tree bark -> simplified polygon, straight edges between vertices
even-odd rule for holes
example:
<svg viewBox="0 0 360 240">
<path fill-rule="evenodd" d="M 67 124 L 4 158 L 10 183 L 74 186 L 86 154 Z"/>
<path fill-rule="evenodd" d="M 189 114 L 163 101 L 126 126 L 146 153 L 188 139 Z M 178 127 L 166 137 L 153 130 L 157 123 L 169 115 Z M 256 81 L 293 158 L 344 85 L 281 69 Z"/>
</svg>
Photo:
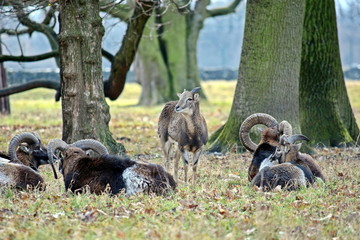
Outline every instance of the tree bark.
<svg viewBox="0 0 360 240">
<path fill-rule="evenodd" d="M 196 52 L 196 48 L 198 33 L 194 38 L 195 42 L 186 40 L 189 34 L 188 16 L 179 14 L 178 10 L 174 6 L 170 6 L 164 15 L 158 10 L 157 15 L 144 38 L 145 39 L 141 42 L 138 57 L 144 67 L 143 69 L 136 69 L 138 81 L 142 84 L 142 91 L 139 104 L 144 105 L 164 103 L 164 102 L 177 99 L 177 93 L 186 89 L 188 90 L 200 85 L 200 81 L 197 67 Z M 147 51 L 150 48 L 154 50 L 151 53 Z M 190 42 L 194 46 L 187 47 Z M 146 75 L 146 79 L 141 77 Z M 161 93 L 156 96 L 155 93 Z M 157 76 L 161 76 L 160 80 Z M 192 59 L 194 56 L 195 60 Z"/>
<path fill-rule="evenodd" d="M 99 0 L 73 0 L 71 1 L 59 1 L 59 12 L 60 32 L 58 37 L 60 50 L 62 95 L 63 131 L 63 140 L 69 143 L 82 139 L 89 138 L 96 139 L 102 142 L 109 150 L 109 152 L 116 154 L 124 151 L 123 146 L 115 141 L 111 135 L 108 124 L 110 120 L 109 107 L 105 101 L 101 67 L 101 42 L 104 31 L 99 13 Z"/>
<path fill-rule="evenodd" d="M 301 55 L 301 44 L 305 6 L 305 1 L 287 0 L 278 1 L 274 0 L 266 0 L 262 1 L 250 0 L 247 3 L 244 38 L 238 79 L 231 111 L 227 122 L 211 136 L 209 143 L 209 151 L 224 152 L 229 150 L 234 146 L 240 146 L 239 135 L 239 128 L 244 119 L 251 114 L 260 112 L 270 114 L 279 121 L 286 120 L 290 122 L 294 128 L 294 132 L 300 132 L 300 124 L 298 116 L 299 102 L 298 79 L 300 71 Z"/>
<path fill-rule="evenodd" d="M 135 67 L 135 71 L 138 79 L 142 86 L 142 91 L 140 101 L 141 105 L 159 104 L 167 101 L 177 99 L 176 93 L 180 92 L 184 89 L 192 89 L 201 85 L 200 82 L 197 59 L 197 44 L 200 32 L 203 26 L 204 20 L 209 17 L 213 17 L 223 15 L 234 12 L 241 0 L 235 0 L 225 7 L 208 10 L 206 6 L 210 5 L 211 0 L 196 1 L 194 10 L 190 10 L 188 1 L 172 1 L 173 5 L 170 5 L 165 14 L 158 10 L 155 20 L 148 28 L 144 39 L 139 46 L 138 62 L 141 63 L 142 68 Z M 201 92 L 203 99 L 207 97 Z M 155 29 L 158 37 L 154 36 Z"/>
<path fill-rule="evenodd" d="M 167 101 L 177 99 L 176 93 L 183 90 L 185 85 L 186 75 L 185 33 L 185 18 L 181 15 L 171 6 L 164 15 L 158 10 L 147 26 L 146 31 L 139 47 L 138 56 L 138 60 L 141 64 L 142 68 L 135 66 L 135 72 L 137 77 L 137 81 L 141 84 L 142 88 L 141 96 L 139 104 L 142 105 L 159 104 Z"/>
<path fill-rule="evenodd" d="M 300 81 L 300 116 L 303 133 L 311 139 L 311 144 L 325 146 L 337 146 L 341 144 L 352 142 L 359 136 L 359 130 L 349 102 L 344 80 L 341 64 L 338 41 L 335 6 L 334 1 L 319 0 L 321 1 L 306 0 L 306 12 L 304 24 L 304 28 L 302 58 Z"/>
</svg>

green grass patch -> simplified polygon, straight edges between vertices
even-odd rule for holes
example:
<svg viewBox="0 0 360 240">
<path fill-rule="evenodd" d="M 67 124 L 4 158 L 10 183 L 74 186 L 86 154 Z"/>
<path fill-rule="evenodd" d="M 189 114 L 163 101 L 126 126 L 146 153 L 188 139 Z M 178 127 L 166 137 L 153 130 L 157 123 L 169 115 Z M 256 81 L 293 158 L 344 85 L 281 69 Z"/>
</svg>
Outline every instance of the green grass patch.
<svg viewBox="0 0 360 240">
<path fill-rule="evenodd" d="M 198 171 L 198 183 L 194 186 L 188 184 L 180 183 L 176 191 L 168 196 L 164 197 L 140 194 L 132 197 L 85 194 L 75 195 L 65 192 L 63 179 L 54 180 L 49 166 L 41 166 L 40 170 L 47 184 L 46 191 L 22 192 L 6 189 L 0 190 L 0 239 L 47 239 L 51 238 L 72 239 L 333 239 L 359 239 L 360 213 L 360 175 L 359 148 L 350 149 L 325 149 L 314 155 L 327 176 L 327 183 L 294 192 L 259 192 L 248 186 L 247 171 L 251 157 L 249 153 L 229 153 L 223 156 L 209 155 L 201 155 Z M 164 161 L 157 136 L 157 122 L 162 106 L 146 107 L 136 106 L 141 89 L 137 84 L 127 84 L 123 95 L 117 101 L 108 101 L 111 111 L 110 127 L 115 138 L 123 143 L 132 158 L 162 164 Z M 0 116 L 0 150 L 5 151 L 12 136 L 21 131 L 37 131 L 46 143 L 51 139 L 61 137 L 61 103 L 54 101 L 54 91 L 39 89 L 11 96 L 12 116 Z M 202 83 L 209 100 L 201 104 L 202 111 L 207 120 L 210 134 L 226 122 L 230 109 L 236 82 L 216 81 Z M 358 121 L 360 112 L 360 84 L 356 82 L 347 82 L 349 97 Z M 184 177 L 180 168 L 180 179 Z"/>
</svg>

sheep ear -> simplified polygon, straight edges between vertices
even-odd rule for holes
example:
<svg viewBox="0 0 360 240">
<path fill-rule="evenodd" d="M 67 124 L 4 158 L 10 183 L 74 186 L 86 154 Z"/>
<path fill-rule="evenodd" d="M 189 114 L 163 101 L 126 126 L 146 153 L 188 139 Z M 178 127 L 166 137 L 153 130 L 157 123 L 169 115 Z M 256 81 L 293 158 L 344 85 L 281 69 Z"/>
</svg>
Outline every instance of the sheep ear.
<svg viewBox="0 0 360 240">
<path fill-rule="evenodd" d="M 181 93 L 177 93 L 177 96 L 180 98 L 181 97 Z"/>
<path fill-rule="evenodd" d="M 24 152 L 25 153 L 29 154 L 30 152 L 30 148 L 27 147 L 29 146 L 21 145 L 20 148 L 20 150 Z"/>
<path fill-rule="evenodd" d="M 302 143 L 298 143 L 300 144 L 296 144 L 295 147 L 296 151 L 299 151 L 301 149 Z"/>
<path fill-rule="evenodd" d="M 197 94 L 194 94 L 194 99 L 195 101 L 199 101 L 200 97 L 199 98 L 199 94 L 195 93 Z"/>
</svg>

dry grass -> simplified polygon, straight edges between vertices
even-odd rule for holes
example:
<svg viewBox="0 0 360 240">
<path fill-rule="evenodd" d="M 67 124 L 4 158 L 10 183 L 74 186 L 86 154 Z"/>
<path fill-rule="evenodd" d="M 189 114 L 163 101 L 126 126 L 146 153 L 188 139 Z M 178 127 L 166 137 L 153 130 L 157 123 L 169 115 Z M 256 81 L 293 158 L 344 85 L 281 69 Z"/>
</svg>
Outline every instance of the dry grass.
<svg viewBox="0 0 360 240">
<path fill-rule="evenodd" d="M 314 156 L 326 173 L 328 180 L 326 184 L 319 184 L 314 187 L 294 192 L 280 192 L 263 193 L 249 187 L 247 179 L 247 170 L 251 157 L 249 153 L 229 153 L 223 156 L 213 155 L 202 155 L 200 161 L 198 184 L 194 186 L 181 183 L 175 193 L 165 197 L 141 195 L 126 198 L 121 195 L 114 197 L 103 195 L 97 196 L 88 194 L 75 196 L 65 192 L 62 179 L 54 180 L 50 168 L 43 165 L 40 170 L 48 185 L 45 192 L 17 192 L 10 189 L 0 191 L 0 239 L 46 239 L 50 237 L 65 239 L 298 239 L 359 239 L 360 213 L 360 157 L 359 148 L 349 149 L 323 149 Z M 124 95 L 117 101 L 110 102 L 112 118 L 110 125 L 115 138 L 127 137 L 131 140 L 122 142 L 132 158 L 158 163 L 162 163 L 163 159 L 156 134 L 157 122 L 162 106 L 144 108 L 135 106 L 140 89 L 136 84 L 127 84 Z M 50 139 L 61 136 L 61 118 L 60 103 L 52 102 L 54 92 L 45 90 L 36 90 L 11 97 L 12 117 L 0 117 L 0 149 L 4 151 L 13 134 L 22 131 L 38 131 L 46 143 Z M 202 104 L 202 110 L 208 122 L 210 132 L 215 131 L 226 120 L 230 107 L 236 82 L 206 82 L 203 87 L 208 95 L 221 92 L 223 95 Z M 359 94 L 360 86 L 357 82 L 347 82 L 353 108 L 359 123 L 360 103 Z"/>
</svg>

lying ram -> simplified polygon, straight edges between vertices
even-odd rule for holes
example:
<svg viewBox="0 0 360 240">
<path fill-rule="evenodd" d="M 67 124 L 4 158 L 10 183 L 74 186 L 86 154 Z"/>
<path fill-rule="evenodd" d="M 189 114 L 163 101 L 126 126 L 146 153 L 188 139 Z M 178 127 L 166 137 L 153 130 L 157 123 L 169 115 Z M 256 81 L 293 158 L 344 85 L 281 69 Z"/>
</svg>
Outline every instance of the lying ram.
<svg viewBox="0 0 360 240">
<path fill-rule="evenodd" d="M 326 178 L 317 162 L 315 161 L 313 157 L 308 154 L 299 152 L 301 144 L 295 144 L 295 141 L 303 140 L 308 141 L 310 140 L 306 136 L 299 134 L 291 136 L 285 136 L 285 135 L 280 138 L 280 144 L 277 151 L 283 154 L 280 159 L 280 163 L 284 163 L 288 162 L 301 165 L 308 167 L 315 177 L 319 178 L 324 182 L 326 182 Z"/>
<path fill-rule="evenodd" d="M 45 186 L 43 178 L 36 171 L 29 167 L 21 164 L 14 163 L 10 163 L 5 159 L 0 159 L 0 189 L 6 187 L 10 187 L 22 189 L 26 190 L 29 189 L 33 189 L 37 188 L 40 190 L 44 190 Z"/>
<path fill-rule="evenodd" d="M 260 187 L 266 191 L 271 190 L 278 186 L 279 186 L 283 189 L 290 190 L 296 190 L 302 187 L 309 186 L 315 182 L 315 177 L 318 177 L 324 181 L 326 181 L 318 165 L 311 156 L 303 154 L 299 152 L 300 146 L 295 144 L 296 141 L 304 140 L 309 141 L 306 136 L 298 134 L 289 137 L 284 135 L 280 138 L 280 145 L 276 149 L 270 148 L 274 151 L 262 161 L 258 172 L 251 182 L 251 184 Z"/>
<path fill-rule="evenodd" d="M 87 188 L 91 193 L 100 194 L 104 192 L 108 192 L 112 194 L 117 194 L 124 189 L 127 195 L 132 195 L 141 192 L 152 192 L 158 194 L 163 194 L 176 187 L 176 184 L 172 176 L 168 173 L 159 165 L 135 161 L 125 158 L 109 155 L 107 149 L 99 142 L 91 139 L 79 141 L 70 145 L 59 139 L 56 139 L 49 142 L 48 147 L 49 161 L 54 162 L 54 155 L 59 149 L 61 153 L 59 169 L 63 176 L 66 190 L 70 190 L 75 193 L 80 193 Z M 91 150 L 99 155 L 98 157 L 91 157 L 87 155 L 86 150 Z"/>
<path fill-rule="evenodd" d="M 32 168 L 32 169 L 37 170 L 40 165 L 46 164 L 50 163 L 48 161 L 47 149 L 41 142 L 40 137 L 35 133 L 28 132 L 24 132 L 16 135 L 12 138 L 9 144 L 8 151 L 8 155 L 2 153 L 0 156 L 5 162 L 6 158 L 9 162 L 15 163 L 19 163 Z"/>
<path fill-rule="evenodd" d="M 45 189 L 44 179 L 37 172 L 39 166 L 45 164 L 49 164 L 46 147 L 41 142 L 40 137 L 36 133 L 24 132 L 14 136 L 9 143 L 8 151 L 8 155 L 4 154 L 0 155 L 1 166 L 0 167 L 0 187 L 7 186 L 25 189 L 28 187 L 34 188 L 39 187 L 39 189 Z M 55 178 L 57 178 L 53 164 L 51 164 Z"/>
<path fill-rule="evenodd" d="M 269 115 L 264 113 L 257 113 L 251 115 L 245 119 L 241 125 L 239 132 L 241 142 L 245 148 L 254 153 L 253 158 L 248 171 L 248 178 L 250 182 L 259 171 L 260 166 L 262 161 L 269 156 L 270 156 L 279 144 L 280 136 L 285 135 L 292 136 L 292 127 L 287 121 L 283 121 L 278 123 L 276 119 Z M 250 137 L 250 132 L 251 128 L 258 124 L 262 124 L 267 127 L 261 132 L 259 144 L 255 144 Z"/>
<path fill-rule="evenodd" d="M 189 162 L 192 165 L 193 173 L 192 181 L 196 182 L 196 173 L 198 161 L 204 147 L 208 140 L 208 134 L 206 121 L 200 112 L 199 94 L 195 92 L 201 88 L 197 87 L 189 91 L 184 90 L 182 94 L 178 94 L 179 100 L 166 103 L 160 115 L 158 125 L 158 133 L 160 141 L 166 160 L 165 166 L 168 171 L 170 167 L 171 155 L 174 154 L 174 175 L 175 181 L 178 181 L 178 163 L 181 156 L 182 156 L 184 164 L 185 180 L 186 183 L 188 179 L 187 175 Z M 190 159 L 192 155 L 192 161 Z"/>
</svg>

